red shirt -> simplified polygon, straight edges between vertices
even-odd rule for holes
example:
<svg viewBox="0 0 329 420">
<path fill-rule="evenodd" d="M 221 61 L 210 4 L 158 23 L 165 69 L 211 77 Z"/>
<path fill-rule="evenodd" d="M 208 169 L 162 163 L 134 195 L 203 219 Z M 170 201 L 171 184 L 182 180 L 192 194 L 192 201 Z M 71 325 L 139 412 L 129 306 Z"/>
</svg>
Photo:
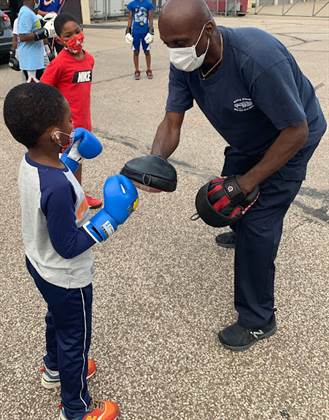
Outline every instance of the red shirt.
<svg viewBox="0 0 329 420">
<path fill-rule="evenodd" d="M 88 52 L 84 51 L 84 56 L 83 60 L 76 59 L 74 55 L 63 49 L 58 55 L 47 67 L 41 79 L 41 82 L 56 87 L 63 95 L 67 100 L 71 110 L 73 123 L 74 127 L 81 127 L 91 131 L 90 93 L 91 91 L 92 71 L 94 66 L 94 58 Z"/>
</svg>

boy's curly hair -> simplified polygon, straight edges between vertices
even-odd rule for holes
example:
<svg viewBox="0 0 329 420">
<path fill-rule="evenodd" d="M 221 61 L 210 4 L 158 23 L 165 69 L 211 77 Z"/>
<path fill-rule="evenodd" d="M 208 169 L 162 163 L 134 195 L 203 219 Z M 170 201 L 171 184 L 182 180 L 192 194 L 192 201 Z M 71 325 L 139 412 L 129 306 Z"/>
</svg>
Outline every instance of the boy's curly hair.
<svg viewBox="0 0 329 420">
<path fill-rule="evenodd" d="M 56 126 L 62 123 L 66 112 L 65 100 L 61 93 L 54 87 L 41 83 L 25 83 L 17 86 L 10 90 L 5 99 L 3 110 L 4 120 L 7 127 L 14 138 L 28 148 L 32 148 L 40 137 L 49 127 Z"/>
</svg>

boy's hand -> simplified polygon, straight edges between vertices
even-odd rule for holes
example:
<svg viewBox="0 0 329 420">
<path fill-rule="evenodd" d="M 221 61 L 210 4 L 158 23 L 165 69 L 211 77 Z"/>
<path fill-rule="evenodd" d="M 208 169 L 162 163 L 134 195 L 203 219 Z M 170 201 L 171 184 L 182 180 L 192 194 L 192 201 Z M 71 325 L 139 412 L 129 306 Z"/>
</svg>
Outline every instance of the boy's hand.
<svg viewBox="0 0 329 420">
<path fill-rule="evenodd" d="M 76 172 L 80 164 L 83 159 L 92 159 L 99 155 L 102 151 L 102 145 L 100 141 L 92 133 L 85 129 L 81 128 L 77 128 L 74 132 L 74 141 L 73 145 L 64 152 L 61 157 L 61 161 L 74 173 Z"/>
<path fill-rule="evenodd" d="M 119 225 L 123 224 L 137 207 L 138 203 L 138 193 L 132 181 L 123 175 L 117 173 L 117 175 L 109 177 L 104 184 L 104 208 L 115 221 Z"/>
<path fill-rule="evenodd" d="M 16 71 L 20 71 L 20 68 L 18 58 L 17 60 L 15 50 L 11 50 L 10 53 L 9 63 L 8 64 L 10 68 Z"/>
<path fill-rule="evenodd" d="M 123 224 L 137 207 L 138 203 L 138 193 L 133 183 L 126 177 L 118 174 L 107 179 L 104 185 L 104 207 L 83 226 L 83 227 L 87 232 L 97 242 L 101 242 L 109 238 L 117 229 L 119 225 Z"/>
<path fill-rule="evenodd" d="M 45 39 L 49 37 L 49 35 L 47 30 L 44 26 L 43 28 L 38 29 L 34 31 L 33 32 L 34 36 L 34 40 L 37 41 Z"/>
<path fill-rule="evenodd" d="M 144 39 L 147 44 L 149 44 L 153 43 L 154 39 L 154 29 L 153 31 L 153 35 L 150 31 L 152 30 L 150 28 L 150 30 L 147 34 Z"/>
<path fill-rule="evenodd" d="M 128 44 L 132 45 L 133 41 L 133 38 L 131 34 L 131 27 L 128 27 L 127 26 L 126 31 L 125 39 Z"/>
</svg>

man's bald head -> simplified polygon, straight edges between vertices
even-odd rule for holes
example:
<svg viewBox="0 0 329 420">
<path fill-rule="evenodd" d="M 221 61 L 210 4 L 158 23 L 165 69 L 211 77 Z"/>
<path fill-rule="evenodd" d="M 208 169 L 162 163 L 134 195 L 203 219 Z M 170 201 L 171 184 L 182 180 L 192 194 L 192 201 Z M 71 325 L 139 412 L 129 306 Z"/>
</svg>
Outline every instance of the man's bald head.
<svg viewBox="0 0 329 420">
<path fill-rule="evenodd" d="M 203 24 L 212 19 L 211 13 L 207 5 L 204 0 L 168 0 L 164 6 L 161 14 L 160 19 L 164 25 L 169 22 L 173 22 L 179 25 L 188 23 L 193 25 L 197 22 Z"/>
<path fill-rule="evenodd" d="M 196 38 L 206 23 L 210 21 L 215 25 L 210 11 L 204 0 L 168 0 L 163 9 L 159 19 L 159 28 L 161 39 L 168 45 L 169 45 L 176 41 L 181 41 L 182 45 L 177 44 L 177 47 L 181 46 L 188 46 L 188 40 L 191 46 L 196 40 Z"/>
</svg>

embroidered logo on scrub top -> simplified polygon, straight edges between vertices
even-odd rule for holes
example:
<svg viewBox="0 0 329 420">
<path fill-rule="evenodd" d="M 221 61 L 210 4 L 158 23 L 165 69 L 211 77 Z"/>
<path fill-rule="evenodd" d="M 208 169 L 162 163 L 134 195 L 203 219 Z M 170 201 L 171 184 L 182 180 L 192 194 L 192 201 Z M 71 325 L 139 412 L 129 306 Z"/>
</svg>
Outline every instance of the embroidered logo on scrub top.
<svg viewBox="0 0 329 420">
<path fill-rule="evenodd" d="M 234 109 L 234 111 L 240 112 L 244 112 L 254 108 L 254 105 L 251 98 L 241 98 L 233 101 Z"/>
</svg>

